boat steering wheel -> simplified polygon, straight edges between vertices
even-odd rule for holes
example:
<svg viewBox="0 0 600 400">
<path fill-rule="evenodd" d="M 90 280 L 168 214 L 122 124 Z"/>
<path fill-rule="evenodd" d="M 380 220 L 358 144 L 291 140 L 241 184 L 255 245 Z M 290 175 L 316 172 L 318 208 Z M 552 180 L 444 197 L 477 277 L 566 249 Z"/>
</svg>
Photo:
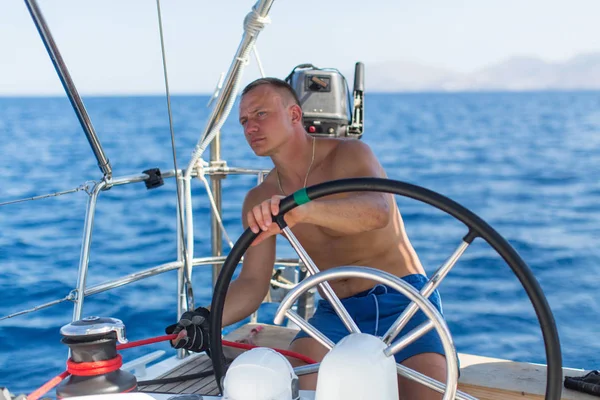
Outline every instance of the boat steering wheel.
<svg viewBox="0 0 600 400">
<path fill-rule="evenodd" d="M 443 400 L 453 400 L 457 392 L 458 369 L 456 352 L 450 333 L 442 316 L 434 306 L 412 286 L 398 277 L 384 271 L 365 267 L 336 267 L 323 272 L 319 272 L 305 279 L 287 294 L 281 302 L 274 319 L 275 324 L 281 324 L 286 316 L 308 334 L 327 348 L 331 350 L 335 344 L 291 309 L 293 305 L 300 296 L 315 286 L 319 285 L 334 308 L 351 333 L 360 333 L 343 306 L 332 291 L 330 285 L 322 283 L 330 280 L 350 278 L 359 278 L 372 280 L 390 287 L 410 299 L 414 309 L 420 309 L 428 317 L 428 321 L 415 328 L 394 344 L 388 344 L 394 338 L 386 334 L 383 338 L 388 337 L 384 354 L 389 357 L 401 350 L 433 328 L 438 331 L 446 357 L 446 386 L 416 371 L 410 369 L 400 364 L 396 364 L 398 373 L 421 383 L 444 394 Z M 461 393 L 458 398 L 462 400 L 470 400 L 474 398 Z M 409 317 L 405 311 L 399 321 L 408 321 Z"/>
<path fill-rule="evenodd" d="M 438 391 L 444 393 L 444 400 L 453 398 L 456 390 L 456 359 L 450 360 L 456 353 L 446 325 L 440 315 L 427 299 L 473 240 L 478 237 L 486 241 L 505 261 L 520 281 L 532 304 L 540 325 L 544 342 L 547 367 L 547 376 L 545 400 L 560 400 L 562 389 L 562 358 L 557 329 L 551 310 L 540 286 L 529 268 L 507 241 L 482 219 L 464 207 L 446 197 L 422 187 L 403 182 L 380 178 L 354 178 L 326 182 L 300 190 L 281 200 L 279 214 L 273 217 L 309 270 L 313 274 L 286 295 L 279 308 L 275 320 L 279 323 L 287 316 L 313 337 L 331 349 L 332 343 L 309 324 L 289 309 L 295 300 L 306 290 L 319 285 L 350 332 L 358 332 L 357 328 L 326 281 L 351 276 L 361 277 L 388 284 L 405 295 L 413 302 L 384 336 L 383 340 L 389 344 L 396 336 L 419 307 L 429 319 L 386 349 L 387 355 L 393 354 L 430 330 L 435 327 L 439 334 L 446 353 L 448 381 L 445 385 L 397 363 L 398 373 Z M 463 238 L 463 242 L 449 259 L 434 274 L 420 292 L 391 274 L 369 268 L 351 267 L 334 268 L 324 272 L 311 271 L 311 267 L 316 268 L 285 223 L 283 216 L 295 207 L 325 196 L 348 192 L 374 192 L 389 193 L 414 199 L 430 205 L 452 216 L 467 226 L 468 232 Z M 211 358 L 218 387 L 222 393 L 221 381 L 225 372 L 221 332 L 223 309 L 228 288 L 235 270 L 247 250 L 258 235 L 248 228 L 237 241 L 225 261 L 223 267 L 215 285 L 210 314 Z M 458 391 L 456 399 L 474 399 L 470 396 Z"/>
</svg>

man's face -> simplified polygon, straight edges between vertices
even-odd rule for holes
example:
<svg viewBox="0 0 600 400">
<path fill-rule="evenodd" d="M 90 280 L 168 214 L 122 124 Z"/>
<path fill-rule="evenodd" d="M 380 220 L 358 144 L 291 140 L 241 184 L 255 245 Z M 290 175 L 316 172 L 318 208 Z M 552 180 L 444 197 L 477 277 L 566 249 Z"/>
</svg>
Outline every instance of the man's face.
<svg viewBox="0 0 600 400">
<path fill-rule="evenodd" d="M 292 118 L 283 96 L 278 90 L 269 85 L 265 84 L 256 87 L 242 97 L 240 104 L 239 120 L 244 130 L 245 137 L 255 154 L 259 156 L 270 156 L 285 140 L 288 133 L 292 131 Z"/>
</svg>

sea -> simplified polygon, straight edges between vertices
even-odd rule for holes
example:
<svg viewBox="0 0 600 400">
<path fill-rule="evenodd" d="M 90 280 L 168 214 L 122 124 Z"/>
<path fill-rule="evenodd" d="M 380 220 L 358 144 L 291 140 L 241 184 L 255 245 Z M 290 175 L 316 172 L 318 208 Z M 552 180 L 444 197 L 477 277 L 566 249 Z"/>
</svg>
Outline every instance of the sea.
<svg viewBox="0 0 600 400">
<path fill-rule="evenodd" d="M 481 217 L 513 246 L 537 278 L 554 314 L 561 342 L 564 367 L 600 369 L 600 92 L 491 92 L 473 93 L 366 94 L 364 142 L 370 145 L 391 179 L 412 183 L 443 194 Z M 83 189 L 69 194 L 0 206 L 0 317 L 66 297 L 76 285 L 88 194 Z M 481 239 L 475 240 L 439 287 L 445 316 L 459 352 L 520 361 L 546 363 L 541 330 L 527 294 L 507 264 Z M 0 98 L 0 203 L 79 188 L 102 179 L 102 173 L 69 101 L 65 97 L 13 98 Z M 135 175 L 153 167 L 165 171 L 186 167 L 210 115 L 207 96 L 173 96 L 173 150 L 165 96 L 115 97 L 84 97 L 84 102 L 115 177 Z M 87 286 L 95 285 L 176 259 L 176 188 L 171 178 L 163 186 L 149 190 L 142 183 L 116 187 L 100 194 L 94 222 Z M 59 328 L 72 320 L 73 306 L 69 301 L 0 322 L 0 384 L 15 393 L 28 393 L 64 370 L 68 348 L 62 343 Z M 130 341 L 163 335 L 165 326 L 176 321 L 176 271 L 170 272 L 86 298 L 82 314 L 119 318 L 125 323 Z M 451 255 L 467 232 L 465 225 L 427 204 L 396 196 L 409 237 L 429 275 Z M 235 109 L 221 131 L 222 156 L 230 167 L 271 168 L 270 160 L 256 157 L 245 142 Z M 256 176 L 230 176 L 223 180 L 223 218 L 227 234 L 234 242 L 241 234 L 241 206 L 245 193 L 256 184 Z M 195 257 L 210 256 L 210 204 L 202 181 L 194 180 Z M 210 303 L 212 267 L 195 267 L 193 278 L 196 305 Z M 154 350 L 165 350 L 165 358 L 175 353 L 166 343 L 122 351 L 125 363 Z M 259 314 L 260 322 L 271 322 L 276 304 L 264 303 Z M 295 256 L 281 241 L 279 256 Z"/>
</svg>

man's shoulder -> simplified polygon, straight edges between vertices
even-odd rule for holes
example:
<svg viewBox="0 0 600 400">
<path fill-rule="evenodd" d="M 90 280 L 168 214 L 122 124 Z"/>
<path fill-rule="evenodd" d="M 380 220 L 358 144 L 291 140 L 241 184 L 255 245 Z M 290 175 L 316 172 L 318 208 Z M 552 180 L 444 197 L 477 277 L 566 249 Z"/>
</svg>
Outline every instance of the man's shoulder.
<svg viewBox="0 0 600 400">
<path fill-rule="evenodd" d="M 335 138 L 330 142 L 332 147 L 328 157 L 328 167 L 330 171 L 330 179 L 339 179 L 358 176 L 379 176 L 383 174 L 379 161 L 368 144 L 358 139 L 341 139 Z"/>
<path fill-rule="evenodd" d="M 365 152 L 371 152 L 370 147 L 364 142 L 358 139 L 348 138 L 324 138 L 320 140 L 323 142 L 323 146 L 327 149 L 327 154 L 329 158 L 342 156 L 343 157 L 354 154 L 359 154 Z"/>
<path fill-rule="evenodd" d="M 338 162 L 355 161 L 357 157 L 372 156 L 372 149 L 364 142 L 358 139 L 345 138 L 336 138 L 333 144 L 331 154 L 331 159 Z"/>
</svg>

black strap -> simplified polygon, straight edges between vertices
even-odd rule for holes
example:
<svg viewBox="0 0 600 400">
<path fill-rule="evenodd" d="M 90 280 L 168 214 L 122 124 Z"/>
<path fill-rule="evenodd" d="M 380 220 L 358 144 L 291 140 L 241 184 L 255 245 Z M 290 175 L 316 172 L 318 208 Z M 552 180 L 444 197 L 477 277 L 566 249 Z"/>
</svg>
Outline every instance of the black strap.
<svg viewBox="0 0 600 400">
<path fill-rule="evenodd" d="M 284 80 L 285 82 L 290 83 L 291 83 L 291 78 L 296 70 L 297 69 L 306 69 L 310 68 L 313 69 L 318 70 L 319 68 L 310 63 L 306 63 L 304 64 L 300 64 L 294 67 L 292 71 L 290 73 Z"/>
<path fill-rule="evenodd" d="M 598 370 L 594 370 L 583 376 L 579 377 L 565 377 L 564 384 L 565 388 L 566 388 L 589 394 L 600 397 L 600 373 Z"/>
</svg>

